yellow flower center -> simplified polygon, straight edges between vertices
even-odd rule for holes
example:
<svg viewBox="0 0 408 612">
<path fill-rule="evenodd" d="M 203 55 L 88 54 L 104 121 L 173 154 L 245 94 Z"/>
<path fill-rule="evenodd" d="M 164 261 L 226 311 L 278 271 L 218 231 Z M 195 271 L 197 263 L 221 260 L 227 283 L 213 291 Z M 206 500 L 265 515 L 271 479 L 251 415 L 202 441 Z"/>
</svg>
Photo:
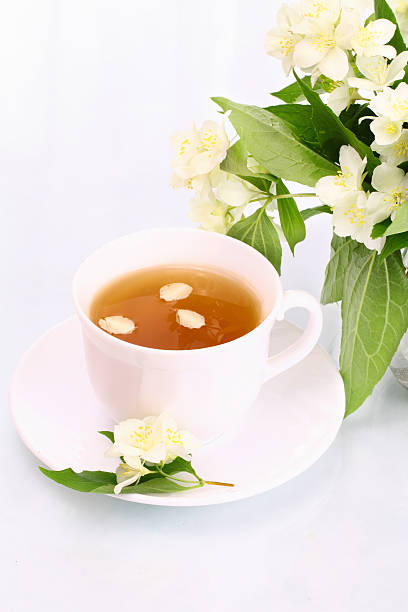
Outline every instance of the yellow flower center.
<svg viewBox="0 0 408 612">
<path fill-rule="evenodd" d="M 312 44 L 320 51 L 324 49 L 328 49 L 336 47 L 336 41 L 332 35 L 321 32 L 312 37 Z"/>
<path fill-rule="evenodd" d="M 121 464 L 119 467 L 120 467 L 121 476 L 127 476 L 132 474 L 133 473 L 131 469 L 130 470 L 126 463 L 126 465 Z"/>
<path fill-rule="evenodd" d="M 391 135 L 397 133 L 398 129 L 397 124 L 396 126 L 395 123 L 388 122 L 385 127 L 385 132 Z"/>
<path fill-rule="evenodd" d="M 395 156 L 400 158 L 405 157 L 408 155 L 408 141 L 406 140 L 395 143 L 393 147 L 393 151 Z"/>
<path fill-rule="evenodd" d="M 386 198 L 388 205 L 389 203 L 388 209 L 392 212 L 397 210 L 401 204 L 402 204 L 407 200 L 408 192 L 406 188 L 400 186 L 399 188 L 392 190 L 390 195 Z"/>
<path fill-rule="evenodd" d="M 368 24 L 367 27 L 360 26 L 356 39 L 358 46 L 365 48 L 369 48 L 371 46 L 378 44 L 379 32 L 373 29 L 372 24 Z"/>
<path fill-rule="evenodd" d="M 392 107 L 393 111 L 397 114 L 400 115 L 403 119 L 408 113 L 408 99 L 406 98 L 398 98 L 393 102 Z"/>
<path fill-rule="evenodd" d="M 281 54 L 286 57 L 287 56 L 291 53 L 295 44 L 295 37 L 293 36 L 287 36 L 280 39 L 279 43 Z"/>
<path fill-rule="evenodd" d="M 152 428 L 148 425 L 139 425 L 134 431 L 130 433 L 130 437 L 133 443 L 138 444 L 147 444 L 152 435 Z"/>
<path fill-rule="evenodd" d="M 346 217 L 352 225 L 356 225 L 357 228 L 364 224 L 366 221 L 363 209 L 358 207 L 354 203 L 344 213 Z"/>
<path fill-rule="evenodd" d="M 191 143 L 189 138 L 185 138 L 180 144 L 178 151 L 178 155 L 180 156 L 184 155 L 185 152 L 187 148 Z"/>
<path fill-rule="evenodd" d="M 202 134 L 200 144 L 198 147 L 198 152 L 207 152 L 209 158 L 212 158 L 214 154 L 214 150 L 216 147 L 220 139 L 218 134 L 214 132 L 210 127 Z"/>
<path fill-rule="evenodd" d="M 347 181 L 353 177 L 353 176 L 352 172 L 347 168 L 349 167 L 345 167 L 343 168 L 337 172 L 337 175 L 334 181 L 334 184 L 341 187 L 348 188 Z"/>
<path fill-rule="evenodd" d="M 324 12 L 328 10 L 328 7 L 324 3 L 319 0 L 314 0 L 311 4 L 309 11 L 304 13 L 304 16 L 313 19 L 321 17 L 321 16 Z"/>
<path fill-rule="evenodd" d="M 386 61 L 383 58 L 379 57 L 376 60 L 372 57 L 366 66 L 367 72 L 371 79 L 379 83 L 383 83 L 386 81 L 389 71 L 389 67 Z"/>
<path fill-rule="evenodd" d="M 167 428 L 166 431 L 166 436 L 169 443 L 176 444 L 182 444 L 180 433 L 176 431 L 169 428 Z"/>
</svg>

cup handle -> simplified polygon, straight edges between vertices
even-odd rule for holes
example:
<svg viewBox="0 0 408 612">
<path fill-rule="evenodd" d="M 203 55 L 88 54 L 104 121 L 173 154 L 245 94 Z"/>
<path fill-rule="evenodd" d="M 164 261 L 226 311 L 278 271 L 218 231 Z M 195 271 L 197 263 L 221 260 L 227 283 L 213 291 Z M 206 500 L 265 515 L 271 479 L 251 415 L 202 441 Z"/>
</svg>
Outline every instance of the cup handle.
<svg viewBox="0 0 408 612">
<path fill-rule="evenodd" d="M 321 333 L 323 320 L 321 308 L 319 303 L 313 296 L 306 292 L 295 290 L 284 291 L 282 306 L 277 317 L 279 321 L 283 319 L 286 311 L 292 308 L 301 307 L 309 311 L 309 318 L 307 326 L 303 333 L 297 341 L 276 355 L 269 357 L 267 363 L 266 380 L 276 376 L 304 359 L 311 351 L 317 343 Z"/>
</svg>

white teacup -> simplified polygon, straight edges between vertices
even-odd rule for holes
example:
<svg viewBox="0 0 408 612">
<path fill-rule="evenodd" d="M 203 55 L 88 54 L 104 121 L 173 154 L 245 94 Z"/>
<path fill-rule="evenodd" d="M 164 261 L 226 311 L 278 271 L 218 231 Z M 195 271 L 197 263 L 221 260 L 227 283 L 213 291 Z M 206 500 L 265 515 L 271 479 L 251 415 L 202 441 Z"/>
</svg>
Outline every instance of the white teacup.
<svg viewBox="0 0 408 612">
<path fill-rule="evenodd" d="M 89 377 L 97 395 L 115 420 L 158 414 L 165 411 L 175 417 L 180 427 L 190 430 L 205 442 L 225 432 L 236 421 L 237 417 L 254 402 L 263 383 L 304 359 L 318 341 L 322 326 L 322 316 L 319 303 L 310 295 L 302 291 L 283 291 L 279 276 L 269 261 L 253 248 L 231 237 L 195 229 L 175 229 L 146 230 L 125 236 L 107 244 L 93 253 L 80 266 L 73 280 L 73 298 L 81 325 Z M 238 277 L 250 284 L 260 299 L 262 306 L 262 320 L 257 327 L 240 338 L 217 346 L 192 350 L 163 350 L 134 345 L 106 333 L 89 319 L 90 305 L 97 291 L 108 282 L 135 269 L 172 264 L 213 268 Z M 308 325 L 302 336 L 290 347 L 272 357 L 268 357 L 270 332 L 276 320 L 281 320 L 286 310 L 294 307 L 304 307 L 310 312 Z"/>
</svg>

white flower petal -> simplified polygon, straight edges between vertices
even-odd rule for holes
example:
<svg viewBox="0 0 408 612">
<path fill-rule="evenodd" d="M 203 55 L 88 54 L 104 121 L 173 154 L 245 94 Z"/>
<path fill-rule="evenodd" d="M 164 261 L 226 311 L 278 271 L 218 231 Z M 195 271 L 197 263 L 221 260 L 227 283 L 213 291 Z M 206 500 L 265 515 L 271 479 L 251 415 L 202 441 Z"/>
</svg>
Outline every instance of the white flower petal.
<svg viewBox="0 0 408 612">
<path fill-rule="evenodd" d="M 114 493 L 115 495 L 119 495 L 121 493 L 122 489 L 134 483 L 141 478 L 139 472 L 138 474 L 134 474 L 134 475 L 125 480 L 122 480 L 115 485 L 114 489 Z"/>
<path fill-rule="evenodd" d="M 394 165 L 398 165 L 408 160 L 408 129 L 403 129 L 400 138 L 396 142 L 389 145 L 378 145 L 378 143 L 372 143 L 371 148 L 375 151 L 380 154 L 380 161 Z"/>
<path fill-rule="evenodd" d="M 369 91 L 373 91 L 377 89 L 378 89 L 378 84 L 368 79 L 359 78 L 355 77 L 351 77 L 348 81 L 349 85 L 355 88 L 359 88 L 362 89 Z"/>
<path fill-rule="evenodd" d="M 339 182 L 337 176 L 328 176 L 320 179 L 316 184 L 315 188 L 317 196 L 322 202 L 330 206 L 342 199 L 347 195 L 347 191 Z"/>
<path fill-rule="evenodd" d="M 352 91 L 347 84 L 344 84 L 335 88 L 329 95 L 327 101 L 327 105 L 338 117 L 344 109 L 348 107 L 353 99 Z"/>
<path fill-rule="evenodd" d="M 320 62 L 325 55 L 327 50 L 325 48 L 321 49 L 318 45 L 313 44 L 312 39 L 306 38 L 299 41 L 296 45 L 293 54 L 293 61 L 295 65 L 304 68 L 308 68 Z"/>
<path fill-rule="evenodd" d="M 185 299 L 192 293 L 193 289 L 190 285 L 180 282 L 163 285 L 160 289 L 160 299 L 161 299 L 167 302 L 171 301 L 175 301 Z"/>
<path fill-rule="evenodd" d="M 141 455 L 132 454 L 128 454 L 124 453 L 123 457 L 127 465 L 129 465 L 132 469 L 139 470 L 142 468 Z"/>
<path fill-rule="evenodd" d="M 367 204 L 367 210 L 370 215 L 374 218 L 379 219 L 374 222 L 378 222 L 382 220 L 390 215 L 389 205 L 390 206 L 389 200 L 386 193 L 373 192 L 369 194 Z"/>
<path fill-rule="evenodd" d="M 380 18 L 382 19 L 377 19 L 371 22 L 367 25 L 366 29 L 369 34 L 375 41 L 377 45 L 382 45 L 388 43 L 394 35 L 396 28 L 395 24 L 390 21 L 391 20 Z"/>
<path fill-rule="evenodd" d="M 408 63 L 408 51 L 404 51 L 397 55 L 389 65 L 389 79 L 392 83 L 400 78 L 404 78 L 400 74 L 404 69 Z"/>
<path fill-rule="evenodd" d="M 382 55 L 391 60 L 396 57 L 396 52 L 395 48 L 391 45 L 384 45 L 382 46 L 378 46 L 375 51 L 377 55 Z"/>
<path fill-rule="evenodd" d="M 327 77 L 336 81 L 342 80 L 347 74 L 349 67 L 347 53 L 338 47 L 329 50 L 325 57 L 320 61 L 319 66 L 320 71 Z"/>
<path fill-rule="evenodd" d="M 185 430 L 181 430 L 180 433 L 182 444 L 189 454 L 192 454 L 196 450 L 202 446 L 202 442 L 194 435 L 192 433 Z"/>
<path fill-rule="evenodd" d="M 261 192 L 255 188 L 250 188 L 248 183 L 242 180 L 233 174 L 221 171 L 216 186 L 216 199 L 232 207 L 247 205 L 255 194 L 260 194 Z"/>
<path fill-rule="evenodd" d="M 151 448 L 147 450 L 143 453 L 143 459 L 148 462 L 155 464 L 160 463 L 164 461 L 166 457 L 166 447 L 164 443 L 160 442 Z"/>
<path fill-rule="evenodd" d="M 111 334 L 120 335 L 126 335 L 131 333 L 135 330 L 136 326 L 134 322 L 130 319 L 126 317 L 120 316 L 110 316 L 103 318 L 99 319 L 98 324 L 104 330 Z"/>
<path fill-rule="evenodd" d="M 387 145 L 391 144 L 395 142 L 400 138 L 402 127 L 403 121 L 393 121 L 384 117 L 377 117 L 371 122 L 370 127 L 371 130 L 374 134 L 376 143 L 380 145 Z"/>
<path fill-rule="evenodd" d="M 379 192 L 391 193 L 402 181 L 405 175 L 403 170 L 395 166 L 384 163 L 374 168 L 372 179 L 372 186 Z"/>
<path fill-rule="evenodd" d="M 356 150 L 350 145 L 343 145 L 340 149 L 339 156 L 339 160 L 342 170 L 347 172 L 351 174 L 354 178 L 353 185 L 357 188 L 359 188 L 361 184 L 361 177 L 366 165 L 366 159 L 362 160 L 360 156 Z"/>
<path fill-rule="evenodd" d="M 379 116 L 388 116 L 390 112 L 392 104 L 393 99 L 395 95 L 394 91 L 390 88 L 386 87 L 383 91 L 374 97 L 370 102 L 369 106 L 374 113 Z"/>
<path fill-rule="evenodd" d="M 178 309 L 176 313 L 176 319 L 177 323 L 187 328 L 192 329 L 199 329 L 205 325 L 205 317 L 198 313 L 191 310 L 185 309 Z"/>
<path fill-rule="evenodd" d="M 201 228 L 208 231 L 213 231 L 225 234 L 229 227 L 228 218 L 227 220 L 228 207 L 221 202 L 217 201 L 211 192 L 211 198 L 206 198 L 194 197 L 190 202 L 190 207 L 189 216 L 191 220 L 199 223 Z"/>
</svg>

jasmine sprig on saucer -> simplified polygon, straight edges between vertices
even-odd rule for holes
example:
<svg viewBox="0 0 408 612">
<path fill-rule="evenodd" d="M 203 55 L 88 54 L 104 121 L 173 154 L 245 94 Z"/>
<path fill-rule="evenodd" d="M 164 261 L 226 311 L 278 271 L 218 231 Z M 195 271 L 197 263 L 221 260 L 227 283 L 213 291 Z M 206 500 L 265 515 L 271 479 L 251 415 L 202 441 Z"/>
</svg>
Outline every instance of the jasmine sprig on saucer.
<svg viewBox="0 0 408 612">
<path fill-rule="evenodd" d="M 121 422 L 114 427 L 114 431 L 102 431 L 98 432 L 111 440 L 112 446 L 105 452 L 106 456 L 119 458 L 121 462 L 115 472 L 93 471 L 76 472 L 70 468 L 62 470 L 50 470 L 40 467 L 41 472 L 51 479 L 60 484 L 79 491 L 120 495 L 132 493 L 166 493 L 199 488 L 206 484 L 232 487 L 234 484 L 203 480 L 196 472 L 191 464 L 192 452 L 201 446 L 201 442 L 191 433 L 186 430 L 179 430 L 175 421 L 170 415 L 164 413 L 158 416 L 150 416 L 143 419 L 131 418 Z"/>
</svg>

